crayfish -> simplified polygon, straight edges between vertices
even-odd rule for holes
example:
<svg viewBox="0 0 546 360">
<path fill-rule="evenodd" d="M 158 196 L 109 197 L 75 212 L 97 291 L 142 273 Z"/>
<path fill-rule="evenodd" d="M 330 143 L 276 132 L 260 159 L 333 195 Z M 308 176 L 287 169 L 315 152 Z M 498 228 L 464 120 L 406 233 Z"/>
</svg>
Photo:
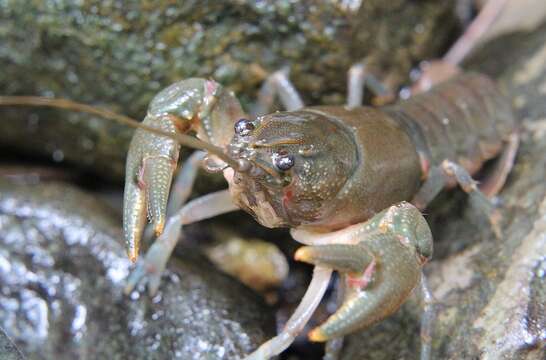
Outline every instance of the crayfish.
<svg viewBox="0 0 546 360">
<path fill-rule="evenodd" d="M 286 78 L 276 82 L 277 91 L 285 92 L 286 105 L 291 111 L 273 113 L 252 118 L 245 115 L 234 95 L 212 80 L 190 79 L 176 83 L 159 93 L 151 103 L 144 124 L 174 135 L 193 131 L 203 142 L 199 147 L 207 151 L 195 153 L 209 171 L 222 172 L 230 189 L 209 194 L 191 201 L 167 219 L 166 215 L 170 189 L 178 158 L 179 142 L 138 128 L 130 147 L 127 163 L 124 214 L 124 227 L 128 253 L 131 259 L 136 260 L 147 214 L 158 237 L 129 279 L 128 292 L 140 281 L 147 282 L 152 294 L 157 289 L 161 273 L 179 237 L 182 226 L 241 208 L 266 227 L 290 227 L 292 238 L 305 245 L 295 253 L 295 259 L 315 265 L 313 276 L 303 300 L 280 334 L 260 347 L 250 358 L 268 358 L 282 352 L 302 329 L 325 294 L 333 269 L 340 274 L 344 292 L 342 305 L 326 322 L 309 333 L 311 341 L 328 341 L 375 323 L 396 311 L 421 281 L 426 299 L 430 299 L 421 270 L 432 254 L 432 237 L 428 226 L 420 211 L 444 188 L 459 184 L 489 217 L 494 230 L 498 231 L 498 214 L 488 198 L 500 191 L 513 160 L 518 141 L 514 118 L 509 104 L 490 79 L 478 74 L 464 74 L 411 99 L 381 108 L 364 107 L 355 105 L 302 107 L 298 98 L 282 87 L 291 86 Z M 183 166 L 180 182 L 186 187 L 171 200 L 183 204 L 197 169 L 194 160 Z M 493 176 L 479 186 L 471 177 L 488 160 L 498 155 L 505 148 Z M 423 317 L 424 334 L 429 330 L 431 316 Z M 423 353 L 430 352 L 425 342 Z"/>
<path fill-rule="evenodd" d="M 357 66 L 350 71 L 348 102 L 346 106 L 305 107 L 284 70 L 274 73 L 263 87 L 254 117 L 246 115 L 234 94 L 212 80 L 194 78 L 178 82 L 159 92 L 150 104 L 146 117 L 140 124 L 124 116 L 66 100 L 28 97 L 0 97 L 0 104 L 51 106 L 92 113 L 137 127 L 127 156 L 123 222 L 128 255 L 137 266 L 128 279 L 126 291 L 131 292 L 138 283 L 147 283 L 150 294 L 157 292 L 162 272 L 180 236 L 182 226 L 241 208 L 266 227 L 288 227 L 293 238 L 304 245 L 295 254 L 295 259 L 315 265 L 311 282 L 300 304 L 281 332 L 250 355 L 247 359 L 264 359 L 277 355 L 289 346 L 308 321 L 324 295 L 334 270 L 339 273 L 343 300 L 338 310 L 324 323 L 309 333 L 311 341 L 330 341 L 376 323 L 398 310 L 416 287 L 421 288 L 425 305 L 421 326 L 422 342 L 421 359 L 430 359 L 430 339 L 433 313 L 431 299 L 422 270 L 423 265 L 431 258 L 433 249 L 431 232 L 420 211 L 443 189 L 459 185 L 489 217 L 494 231 L 499 234 L 499 215 L 489 199 L 500 191 L 513 163 L 519 139 L 509 100 L 499 91 L 493 81 L 480 74 L 462 74 L 408 100 L 378 108 L 362 106 L 362 74 Z M 222 172 L 230 188 L 187 201 L 200 163 L 210 172 Z M 145 256 L 137 260 L 147 218 L 151 221 L 157 238 Z M 500 155 L 492 176 L 479 185 L 472 178 L 485 162 Z M 181 144 L 197 150 L 182 167 L 173 191 L 170 195 Z M 288 111 L 265 114 L 277 94 Z"/>
</svg>

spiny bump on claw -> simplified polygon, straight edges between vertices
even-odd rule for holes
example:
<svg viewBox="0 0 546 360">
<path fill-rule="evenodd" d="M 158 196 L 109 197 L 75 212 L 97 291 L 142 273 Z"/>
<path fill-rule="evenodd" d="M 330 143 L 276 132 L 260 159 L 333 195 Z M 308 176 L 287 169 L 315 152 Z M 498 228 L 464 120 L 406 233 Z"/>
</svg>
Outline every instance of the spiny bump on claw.
<svg viewBox="0 0 546 360">
<path fill-rule="evenodd" d="M 308 335 L 309 340 L 313 342 L 324 342 L 328 340 L 327 336 L 317 327 L 310 331 Z"/>
</svg>

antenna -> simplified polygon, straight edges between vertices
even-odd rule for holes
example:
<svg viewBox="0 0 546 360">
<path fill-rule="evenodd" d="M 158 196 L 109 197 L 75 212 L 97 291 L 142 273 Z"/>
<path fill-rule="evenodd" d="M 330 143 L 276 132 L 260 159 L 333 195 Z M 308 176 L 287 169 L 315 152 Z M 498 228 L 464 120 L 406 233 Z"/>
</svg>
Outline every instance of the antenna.
<svg viewBox="0 0 546 360">
<path fill-rule="evenodd" d="M 25 106 L 48 107 L 59 108 L 79 112 L 88 113 L 135 128 L 139 128 L 152 133 L 172 139 L 185 146 L 196 149 L 205 150 L 217 156 L 235 170 L 239 168 L 238 162 L 230 157 L 219 147 L 193 137 L 183 134 L 173 134 L 144 124 L 125 115 L 115 113 L 109 110 L 80 103 L 65 99 L 61 99 L 33 96 L 0 96 L 0 106 Z"/>
</svg>

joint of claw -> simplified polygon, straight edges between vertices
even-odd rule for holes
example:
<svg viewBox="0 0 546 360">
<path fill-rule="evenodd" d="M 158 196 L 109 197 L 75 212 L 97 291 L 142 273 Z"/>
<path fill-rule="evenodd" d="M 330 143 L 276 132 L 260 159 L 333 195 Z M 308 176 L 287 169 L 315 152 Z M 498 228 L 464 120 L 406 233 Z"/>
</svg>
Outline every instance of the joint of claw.
<svg viewBox="0 0 546 360">
<path fill-rule="evenodd" d="M 362 290 L 368 287 L 373 280 L 374 275 L 376 267 L 376 261 L 374 258 L 369 265 L 365 269 L 362 273 L 357 275 L 350 274 L 347 278 L 347 282 L 350 287 L 355 288 Z"/>
<path fill-rule="evenodd" d="M 170 114 L 164 115 L 166 117 L 172 122 L 180 133 L 186 133 L 193 129 L 192 128 L 192 127 L 199 122 L 199 117 L 195 116 L 191 119 L 186 119 Z"/>
</svg>

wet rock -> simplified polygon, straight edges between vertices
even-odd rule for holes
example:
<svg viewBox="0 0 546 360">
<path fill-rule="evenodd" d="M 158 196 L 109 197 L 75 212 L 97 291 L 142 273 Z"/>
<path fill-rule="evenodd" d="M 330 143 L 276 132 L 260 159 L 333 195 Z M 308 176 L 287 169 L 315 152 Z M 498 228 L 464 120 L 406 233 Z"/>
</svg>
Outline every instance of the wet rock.
<svg viewBox="0 0 546 360">
<path fill-rule="evenodd" d="M 406 81 L 410 68 L 420 61 L 440 54 L 456 25 L 452 0 L 439 2 L 434 0 L 298 1 L 186 1 L 180 4 L 164 0 L 151 2 L 95 1 L 78 2 L 63 0 L 54 2 L 0 1 L 0 64 L 3 70 L 0 74 L 0 94 L 53 95 L 109 108 L 141 119 L 152 96 L 172 82 L 189 77 L 212 77 L 236 92 L 246 105 L 254 99 L 258 88 L 268 73 L 285 66 L 291 66 L 291 78 L 309 104 L 342 103 L 345 96 L 346 81 L 345 74 L 351 64 L 368 57 L 371 65 L 395 84 Z M 132 130 L 83 115 L 57 111 L 19 109 L 2 112 L 0 126 L 0 144 L 33 156 L 44 156 L 59 162 L 66 162 L 116 180 L 122 179 L 126 151 Z"/>
<path fill-rule="evenodd" d="M 93 197 L 65 184 L 55 184 L 28 186 L 0 182 L 0 325 L 29 359 L 233 359 L 251 351 L 273 334 L 274 323 L 271 313 L 257 296 L 234 280 L 213 270 L 213 266 L 198 255 L 186 255 L 172 261 L 170 270 L 165 274 L 160 291 L 154 298 L 133 293 L 130 298 L 121 294 L 130 266 L 121 243 L 120 217 Z"/>
<path fill-rule="evenodd" d="M 24 360 L 23 356 L 13 343 L 8 337 L 2 328 L 0 326 L 0 358 L 4 360 Z"/>
<path fill-rule="evenodd" d="M 483 49 L 470 61 L 471 66 L 496 77 L 512 97 L 516 113 L 522 124 L 522 142 L 515 166 L 500 197 L 504 222 L 502 239 L 496 239 L 483 216 L 470 206 L 465 196 L 456 193 L 444 197 L 427 211 L 435 239 L 435 257 L 425 269 L 437 303 L 437 318 L 433 340 L 433 359 L 544 359 L 546 355 L 546 294 L 545 290 L 546 258 L 546 105 L 546 24 L 534 33 L 523 33 L 502 38 Z M 411 300 L 394 316 L 369 329 L 348 337 L 342 359 L 417 359 L 419 355 L 419 305 Z"/>
</svg>

